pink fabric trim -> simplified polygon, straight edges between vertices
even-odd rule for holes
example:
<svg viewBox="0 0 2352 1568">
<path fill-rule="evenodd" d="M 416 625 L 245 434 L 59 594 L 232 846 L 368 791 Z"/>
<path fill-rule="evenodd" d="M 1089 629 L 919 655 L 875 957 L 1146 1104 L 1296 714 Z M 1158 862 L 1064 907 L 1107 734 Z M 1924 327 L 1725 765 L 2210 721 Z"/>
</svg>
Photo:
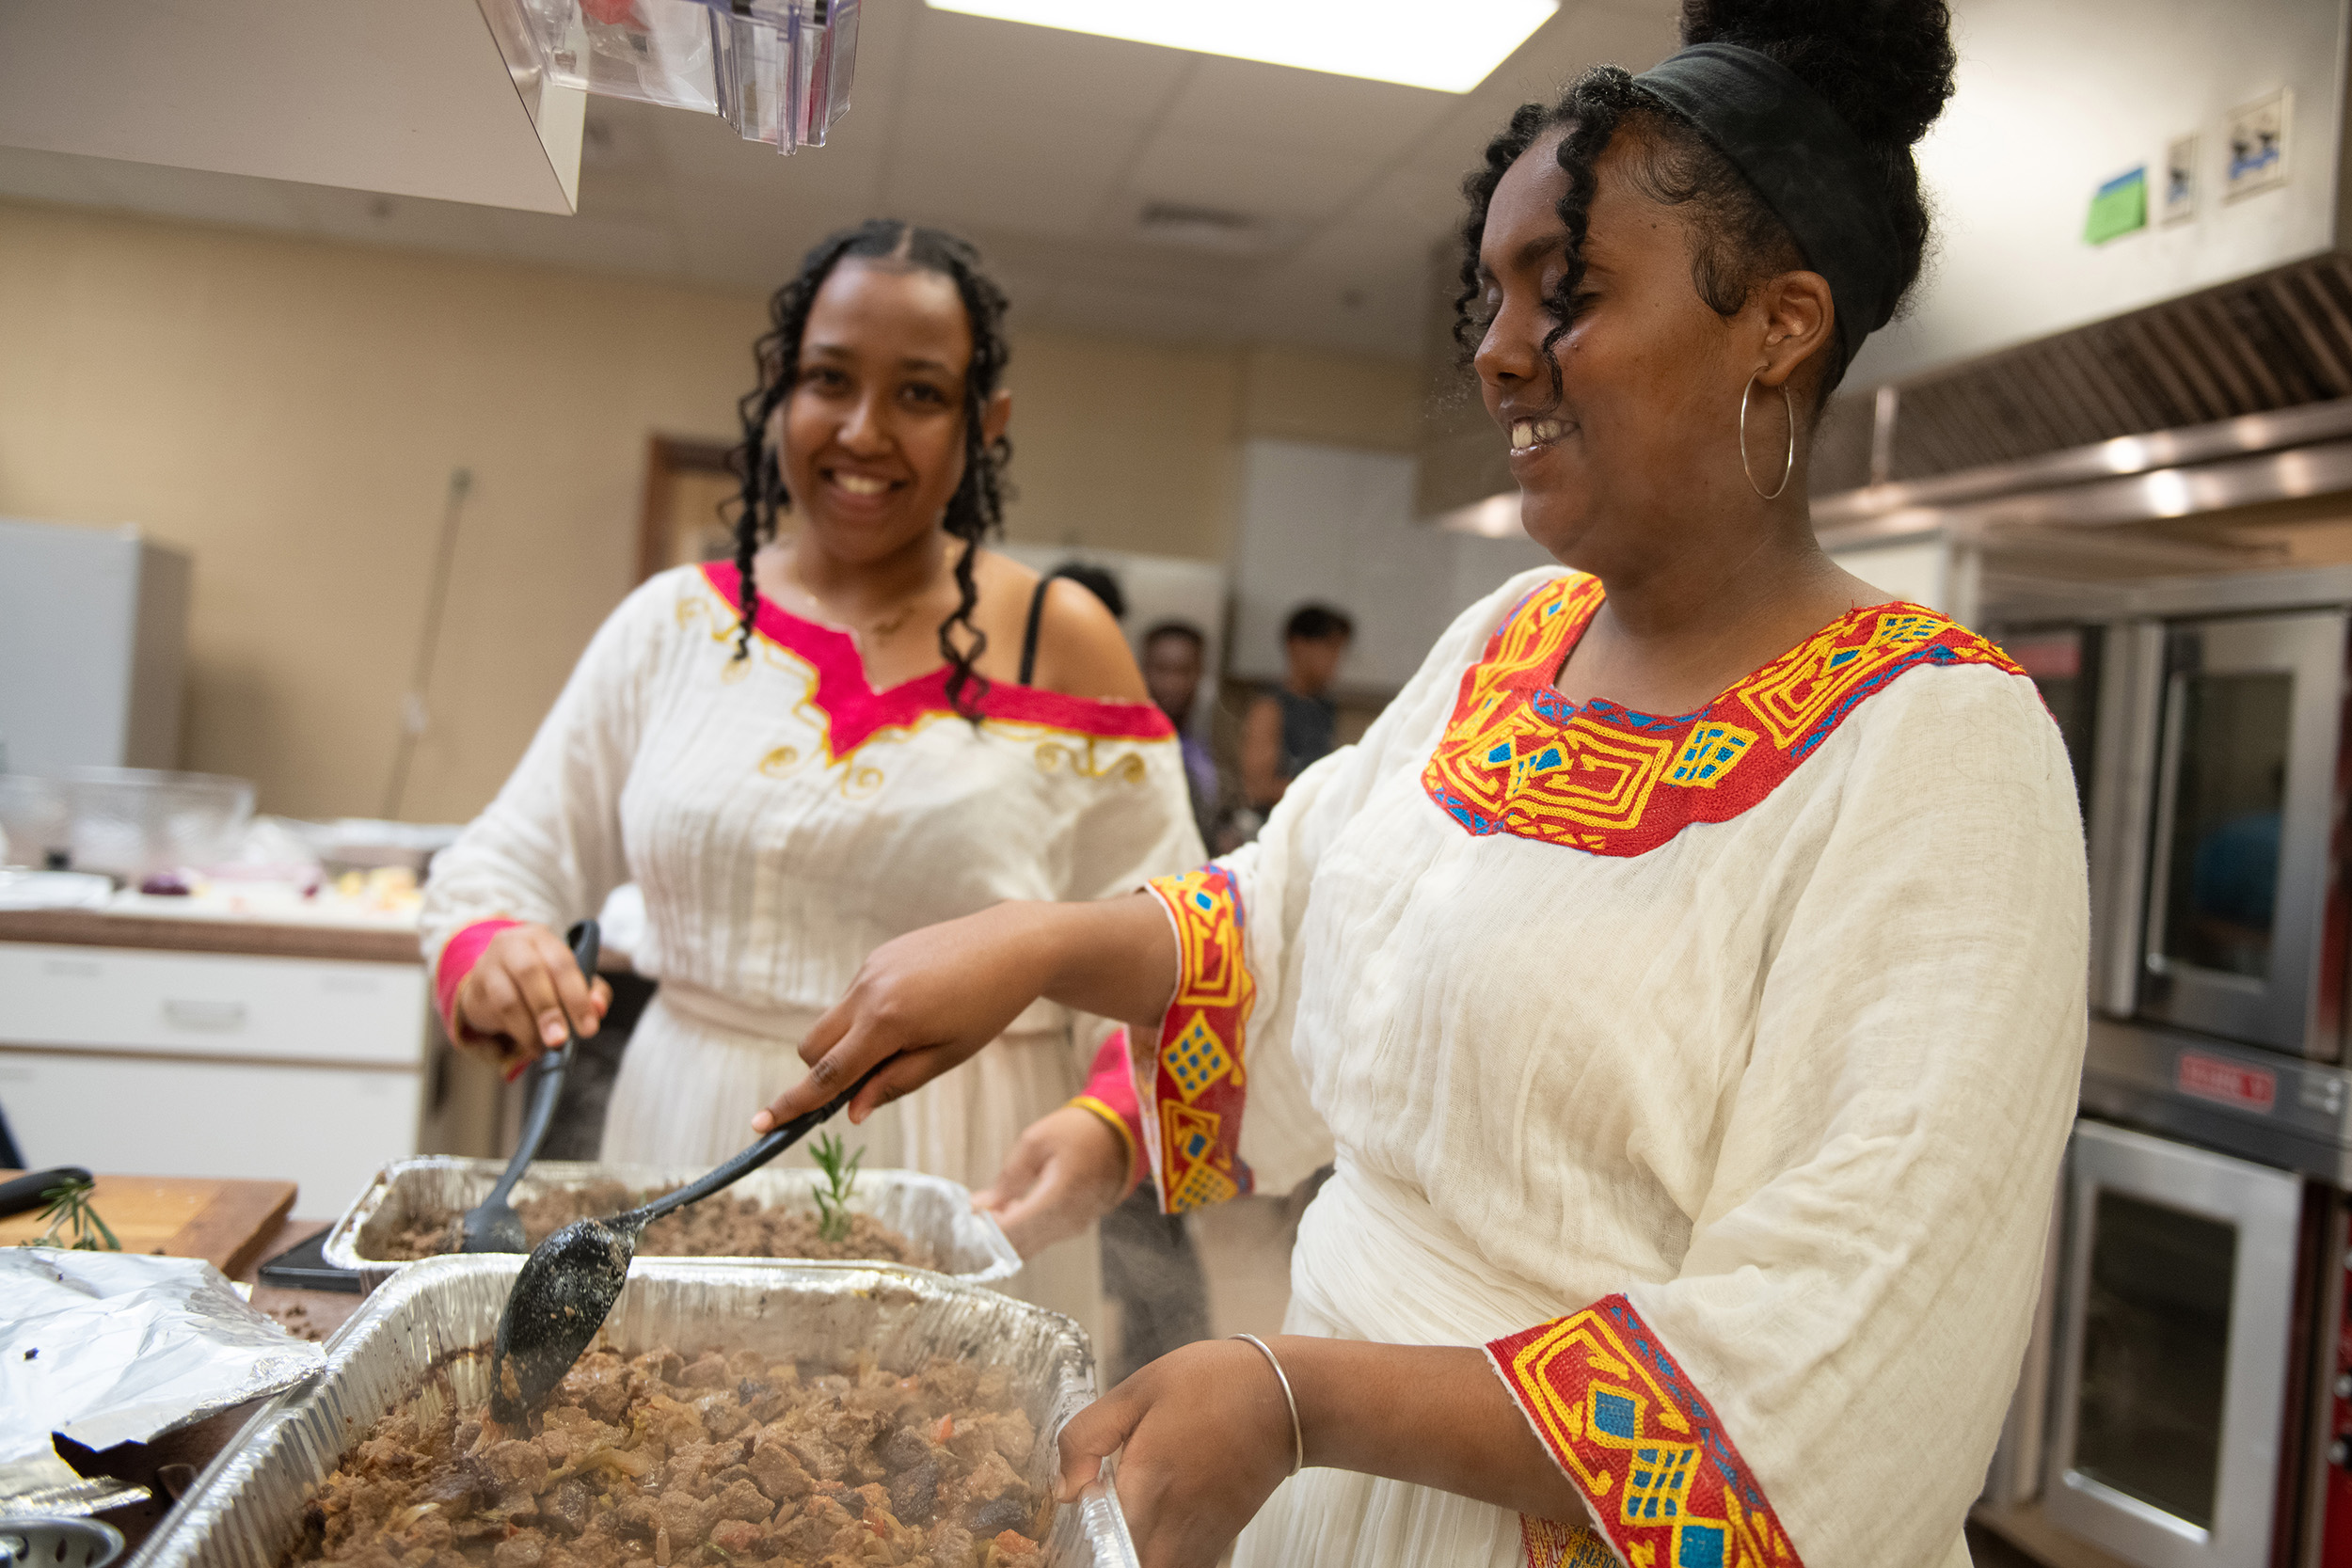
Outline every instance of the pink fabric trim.
<svg viewBox="0 0 2352 1568">
<path fill-rule="evenodd" d="M 755 627 L 763 638 L 806 660 L 818 677 L 812 700 L 828 719 L 827 751 L 834 759 L 847 754 L 883 729 L 912 729 L 925 718 L 956 712 L 946 697 L 947 668 L 944 666 L 878 692 L 870 685 L 853 638 L 849 634 L 796 616 L 761 595 L 755 606 Z M 1155 705 L 1087 699 L 1003 682 L 992 682 L 977 705 L 983 718 L 1046 726 L 1101 738 L 1173 739 L 1174 728 Z M 731 562 L 708 562 L 702 568 L 710 587 L 731 606 L 739 605 L 739 576 Z"/>
<path fill-rule="evenodd" d="M 1130 1064 L 1128 1031 L 1123 1028 L 1113 1032 L 1099 1049 L 1082 1093 L 1118 1114 L 1129 1133 L 1130 1147 L 1138 1156 L 1132 1161 L 1127 1192 L 1132 1192 L 1146 1173 L 1142 1125 L 1135 1082 Z"/>
<path fill-rule="evenodd" d="M 511 919 L 495 918 L 479 921 L 460 928 L 443 946 L 436 970 L 436 1007 L 453 1041 L 463 1038 L 467 1033 L 453 1015 L 453 1003 L 458 988 L 498 933 L 522 923 Z"/>
</svg>

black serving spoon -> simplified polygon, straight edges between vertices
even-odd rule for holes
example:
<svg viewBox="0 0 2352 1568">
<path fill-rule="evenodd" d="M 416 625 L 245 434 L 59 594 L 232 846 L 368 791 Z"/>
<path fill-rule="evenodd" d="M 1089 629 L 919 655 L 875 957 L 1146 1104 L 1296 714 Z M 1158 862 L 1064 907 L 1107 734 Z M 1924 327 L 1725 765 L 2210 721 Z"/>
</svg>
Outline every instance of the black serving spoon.
<svg viewBox="0 0 2352 1568">
<path fill-rule="evenodd" d="M 503 1174 L 485 1199 L 462 1216 L 459 1253 L 520 1253 L 529 1249 L 522 1218 L 507 1199 L 514 1186 L 532 1162 L 548 1132 L 578 1039 L 567 1020 L 567 1037 L 562 1048 L 543 1053 L 530 1067 L 527 1085 L 528 1106 L 518 1144 Z M 593 985 L 601 948 L 598 923 L 592 919 L 576 923 L 565 937 L 584 978 Z"/>
<path fill-rule="evenodd" d="M 720 1191 L 775 1158 L 849 1103 L 887 1063 L 876 1065 L 852 1086 L 821 1106 L 774 1129 L 705 1176 L 638 1209 L 605 1218 L 584 1218 L 562 1227 L 532 1250 L 520 1270 L 498 1325 L 492 1364 L 491 1413 L 498 1421 L 513 1427 L 548 1396 L 595 1338 L 621 1291 L 640 1237 L 653 1220 Z"/>
</svg>

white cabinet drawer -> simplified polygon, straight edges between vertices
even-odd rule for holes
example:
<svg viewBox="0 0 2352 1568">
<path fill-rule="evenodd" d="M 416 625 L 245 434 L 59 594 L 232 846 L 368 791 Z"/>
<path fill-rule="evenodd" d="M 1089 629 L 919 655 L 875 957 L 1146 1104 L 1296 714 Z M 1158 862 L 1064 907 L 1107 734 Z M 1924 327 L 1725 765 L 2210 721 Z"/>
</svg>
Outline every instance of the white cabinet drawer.
<svg viewBox="0 0 2352 1568">
<path fill-rule="evenodd" d="M 0 1049 L 0 1104 L 32 1169 L 69 1164 L 118 1174 L 295 1180 L 299 1187 L 294 1212 L 305 1217 L 333 1217 L 361 1192 L 383 1162 L 416 1150 L 423 1076 L 412 1069 L 208 1062 Z"/>
<path fill-rule="evenodd" d="M 418 1066 L 423 1061 L 427 1006 L 424 970 L 419 965 L 9 942 L 0 942 L 0 1044 L 59 1050 L 113 1050 L 195 1056 Z"/>
</svg>

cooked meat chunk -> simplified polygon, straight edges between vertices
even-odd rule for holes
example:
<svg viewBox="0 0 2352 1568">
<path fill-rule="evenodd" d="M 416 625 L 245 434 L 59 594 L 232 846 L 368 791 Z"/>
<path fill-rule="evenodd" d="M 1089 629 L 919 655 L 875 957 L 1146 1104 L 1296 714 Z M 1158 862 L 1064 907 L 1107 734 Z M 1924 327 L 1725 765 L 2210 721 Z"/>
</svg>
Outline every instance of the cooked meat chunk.
<svg viewBox="0 0 2352 1568">
<path fill-rule="evenodd" d="M 851 1213 L 850 1235 L 839 1243 L 819 1234 L 816 1213 L 799 1207 L 764 1208 L 755 1197 L 712 1197 L 662 1217 L 648 1227 L 638 1247 L 638 1256 L 753 1257 L 882 1260 L 929 1267 L 935 1262 L 929 1252 L 894 1228 L 864 1213 Z M 638 1206 L 660 1193 L 635 1191 L 618 1180 L 602 1180 L 515 1200 L 529 1245 L 534 1246 L 564 1226 L 580 1218 L 608 1215 Z M 412 1212 L 391 1235 L 361 1238 L 362 1255 L 387 1261 L 405 1261 L 459 1250 L 460 1210 L 435 1206 Z"/>
<path fill-rule="evenodd" d="M 783 1503 L 805 1497 L 812 1489 L 814 1481 L 794 1453 L 781 1441 L 763 1433 L 747 1464 L 755 1483 L 771 1502 Z"/>
<path fill-rule="evenodd" d="M 557 1484 L 542 1502 L 540 1513 L 543 1523 L 552 1532 L 568 1537 L 576 1537 L 585 1529 L 589 1522 L 594 1497 L 586 1484 L 576 1479 L 566 1479 Z"/>
<path fill-rule="evenodd" d="M 491 1474 L 502 1487 L 519 1487 L 534 1497 L 546 1485 L 550 1466 L 548 1454 L 540 1443 L 516 1439 L 500 1443 L 489 1449 L 483 1458 Z"/>
<path fill-rule="evenodd" d="M 1003 1375 L 944 1360 L 902 1375 L 862 1354 L 846 1370 L 766 1363 L 756 1353 L 681 1354 L 664 1346 L 631 1358 L 601 1346 L 583 1357 L 524 1432 L 501 1429 L 448 1395 L 388 1416 L 365 1434 L 310 1500 L 281 1568 L 984 1568 L 1034 1555 L 1052 1516 L 1052 1505 L 1027 1479 L 1036 1433 Z"/>
<path fill-rule="evenodd" d="M 494 1548 L 491 1559 L 492 1568 L 540 1568 L 546 1554 L 545 1539 L 535 1531 L 524 1530 L 500 1544 Z"/>
</svg>

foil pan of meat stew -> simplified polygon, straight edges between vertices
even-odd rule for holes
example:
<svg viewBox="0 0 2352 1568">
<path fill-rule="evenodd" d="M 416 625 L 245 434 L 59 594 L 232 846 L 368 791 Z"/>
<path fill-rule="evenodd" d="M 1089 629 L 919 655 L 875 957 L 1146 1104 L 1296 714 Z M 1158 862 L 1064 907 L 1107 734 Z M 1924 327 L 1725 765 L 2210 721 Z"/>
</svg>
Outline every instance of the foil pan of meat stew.
<svg viewBox="0 0 2352 1568">
<path fill-rule="evenodd" d="M 639 1260 L 605 1326 L 606 1340 L 628 1354 L 664 1346 L 687 1355 L 750 1349 L 773 1359 L 840 1370 L 868 1353 L 885 1369 L 906 1373 L 943 1356 L 1003 1371 L 1039 1436 L 1021 1479 L 1050 1493 L 1061 1426 L 1098 1394 L 1094 1360 L 1084 1333 L 1065 1316 L 935 1274 L 823 1265 Z M 327 1346 L 324 1373 L 265 1405 L 214 1462 L 130 1568 L 278 1568 L 300 1535 L 309 1498 L 380 1418 L 416 1400 L 447 1398 L 465 1407 L 487 1402 L 490 1344 L 521 1259 L 509 1254 L 421 1259 L 374 1291 Z M 1134 1545 L 1108 1481 L 1090 1488 L 1078 1505 L 1057 1508 L 1038 1560 L 1041 1568 L 1139 1568 Z"/>
<path fill-rule="evenodd" d="M 424 1216 L 447 1211 L 461 1214 L 486 1197 L 504 1169 L 504 1161 L 430 1155 L 390 1162 L 346 1210 L 324 1243 L 325 1261 L 358 1274 L 363 1291 L 372 1291 L 410 1263 L 386 1259 L 386 1243 Z M 879 1169 L 859 1172 L 847 1207 L 894 1227 L 929 1254 L 931 1270 L 969 1283 L 1000 1287 L 1018 1274 L 1023 1261 L 993 1216 L 973 1208 L 969 1189 L 947 1180 L 905 1170 Z M 666 1191 L 706 1174 L 703 1170 L 606 1163 L 538 1161 L 519 1180 L 509 1200 L 516 1204 L 554 1190 L 616 1180 L 633 1192 Z M 786 1206 L 814 1212 L 816 1173 L 803 1167 L 771 1166 L 744 1177 L 712 1202 L 749 1198 L 766 1209 Z M 882 1259 L 858 1259 L 852 1263 L 886 1268 L 914 1267 Z M 641 1251 L 640 1260 L 654 1260 L 660 1255 Z M 800 1265 L 817 1260 L 779 1259 Z"/>
</svg>

